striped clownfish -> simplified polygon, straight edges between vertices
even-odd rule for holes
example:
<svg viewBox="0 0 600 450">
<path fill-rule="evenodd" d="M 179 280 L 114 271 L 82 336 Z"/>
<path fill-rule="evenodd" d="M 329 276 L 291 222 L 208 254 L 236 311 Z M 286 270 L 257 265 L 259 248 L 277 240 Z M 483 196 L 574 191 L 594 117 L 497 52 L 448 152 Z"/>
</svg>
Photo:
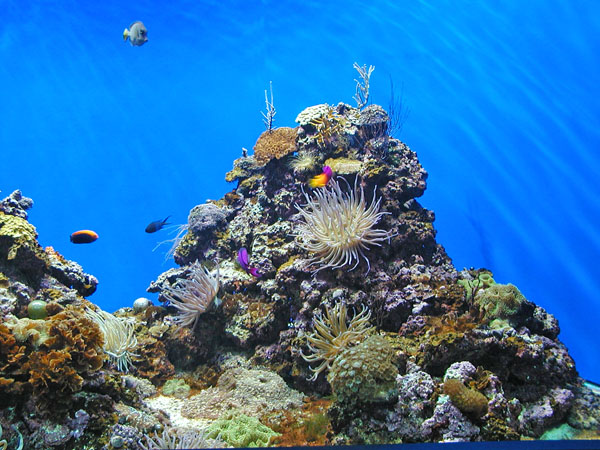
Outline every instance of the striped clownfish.
<svg viewBox="0 0 600 450">
<path fill-rule="evenodd" d="M 99 235 L 95 232 L 91 230 L 80 230 L 75 232 L 70 235 L 70 241 L 75 244 L 82 244 L 91 243 L 98 239 Z"/>
</svg>

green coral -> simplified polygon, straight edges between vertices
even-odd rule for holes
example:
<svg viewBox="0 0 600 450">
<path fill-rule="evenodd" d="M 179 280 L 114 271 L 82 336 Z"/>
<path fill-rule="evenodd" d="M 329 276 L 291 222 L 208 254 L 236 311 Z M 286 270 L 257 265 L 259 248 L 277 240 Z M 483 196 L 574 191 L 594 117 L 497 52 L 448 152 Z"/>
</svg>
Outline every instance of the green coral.
<svg viewBox="0 0 600 450">
<path fill-rule="evenodd" d="M 233 447 L 267 447 L 271 438 L 280 435 L 268 427 L 260 423 L 258 419 L 241 414 L 237 415 L 229 415 L 214 422 L 208 427 L 206 437 L 214 439 L 219 437 Z"/>
<path fill-rule="evenodd" d="M 343 351 L 334 361 L 329 373 L 328 378 L 337 402 L 346 403 L 389 402 L 398 396 L 396 378 L 398 374 L 398 370 L 394 363 L 395 357 L 395 351 L 383 336 L 375 335 L 366 339 L 363 343 Z"/>
<path fill-rule="evenodd" d="M 473 300 L 473 298 L 479 290 L 488 288 L 496 283 L 494 280 L 491 273 L 486 271 L 480 271 L 475 279 L 462 279 L 457 281 L 457 284 L 462 285 L 466 292 L 466 300 Z"/>
<path fill-rule="evenodd" d="M 188 398 L 190 391 L 190 386 L 186 383 L 184 379 L 169 379 L 164 385 L 162 389 L 163 395 L 168 396 L 174 396 L 178 398 Z"/>
<path fill-rule="evenodd" d="M 495 284 L 480 291 L 475 296 L 475 303 L 478 307 L 487 321 L 493 321 L 497 319 L 510 322 L 510 319 L 514 317 L 518 312 L 525 298 L 515 285 L 509 284 Z"/>
</svg>

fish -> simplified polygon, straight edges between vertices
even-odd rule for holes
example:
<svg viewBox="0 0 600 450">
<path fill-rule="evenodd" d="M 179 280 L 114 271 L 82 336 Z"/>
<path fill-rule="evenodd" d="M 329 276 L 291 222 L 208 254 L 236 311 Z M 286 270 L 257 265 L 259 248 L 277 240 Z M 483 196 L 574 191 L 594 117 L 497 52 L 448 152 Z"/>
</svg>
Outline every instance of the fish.
<svg viewBox="0 0 600 450">
<path fill-rule="evenodd" d="M 322 173 L 314 177 L 309 180 L 309 186 L 312 188 L 318 188 L 326 186 L 326 185 L 333 176 L 333 172 L 330 166 L 323 166 Z"/>
<path fill-rule="evenodd" d="M 136 21 L 130 25 L 129 29 L 125 28 L 123 34 L 123 38 L 125 42 L 128 37 L 132 46 L 140 46 L 148 41 L 147 34 L 147 29 L 141 21 Z"/>
<path fill-rule="evenodd" d="M 146 234 L 147 233 L 153 233 L 163 228 L 163 226 L 169 224 L 167 221 L 170 216 L 168 216 L 163 220 L 159 220 L 151 222 L 145 229 Z"/>
<path fill-rule="evenodd" d="M 241 248 L 238 252 L 238 259 L 237 257 L 238 262 L 244 271 L 257 278 L 262 276 L 256 267 L 249 267 L 249 260 L 248 253 L 246 248 Z"/>
<path fill-rule="evenodd" d="M 97 233 L 91 230 L 80 230 L 75 232 L 70 235 L 70 241 L 75 244 L 84 244 L 91 243 L 97 240 L 99 236 Z"/>
</svg>

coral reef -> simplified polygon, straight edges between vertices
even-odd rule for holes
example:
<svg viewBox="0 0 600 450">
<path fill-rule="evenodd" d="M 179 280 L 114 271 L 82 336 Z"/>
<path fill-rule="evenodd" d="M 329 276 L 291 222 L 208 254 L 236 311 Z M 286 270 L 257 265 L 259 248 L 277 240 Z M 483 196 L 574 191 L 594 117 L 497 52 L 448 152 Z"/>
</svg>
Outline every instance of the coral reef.
<svg viewBox="0 0 600 450">
<path fill-rule="evenodd" d="M 434 214 L 416 201 L 425 192 L 427 175 L 411 148 L 389 134 L 391 118 L 381 106 L 367 104 L 367 92 L 360 90 L 359 109 L 343 103 L 308 107 L 297 116 L 298 128 L 270 128 L 258 138 L 253 156 L 245 152 L 225 178 L 236 186 L 221 199 L 195 206 L 172 244 L 177 267 L 159 275 L 147 291 L 159 294 L 156 306 L 146 298 L 107 316 L 83 298 L 93 293 L 98 281 L 51 248 L 42 249 L 26 212 L 33 202 L 17 191 L 0 203 L 0 423 L 13 443 L 20 431 L 26 449 L 98 448 L 103 449 L 179 448 L 183 445 L 237 446 L 359 444 L 535 439 L 544 436 L 599 436 L 600 394 L 578 377 L 574 362 L 559 338 L 558 320 L 528 299 L 513 285 L 496 283 L 490 270 L 482 269 L 457 270 L 436 237 Z M 336 176 L 310 191 L 306 184 L 327 164 Z M 247 248 L 248 260 L 239 265 L 237 254 Z"/>
</svg>

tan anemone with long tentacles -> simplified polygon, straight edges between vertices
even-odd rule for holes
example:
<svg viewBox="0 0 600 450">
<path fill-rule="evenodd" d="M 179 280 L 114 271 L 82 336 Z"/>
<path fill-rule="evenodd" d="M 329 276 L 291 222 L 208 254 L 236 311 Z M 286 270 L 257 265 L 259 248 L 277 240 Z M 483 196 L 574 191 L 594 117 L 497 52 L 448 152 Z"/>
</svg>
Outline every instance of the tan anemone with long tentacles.
<svg viewBox="0 0 600 450">
<path fill-rule="evenodd" d="M 329 368 L 337 356 L 348 347 L 361 341 L 373 327 L 369 323 L 371 312 L 365 307 L 348 322 L 347 317 L 347 309 L 345 303 L 338 303 L 332 308 L 326 307 L 325 316 L 319 313 L 313 318 L 313 324 L 314 330 L 312 334 L 306 336 L 307 344 L 311 354 L 307 355 L 301 354 L 304 360 L 308 362 L 322 361 L 316 368 L 311 368 L 313 375 L 309 380 L 314 381 L 322 371 Z"/>
<path fill-rule="evenodd" d="M 307 262 L 309 267 L 315 265 L 319 266 L 313 273 L 328 268 L 334 269 L 352 265 L 349 270 L 353 270 L 359 263 L 361 256 L 366 262 L 368 267 L 367 274 L 370 269 L 370 263 L 364 252 L 372 245 L 380 246 L 382 241 L 389 240 L 391 236 L 391 232 L 374 228 L 382 216 L 389 213 L 379 211 L 381 199 L 374 198 L 370 205 L 367 204 L 362 186 L 358 189 L 356 180 L 353 189 L 348 184 L 348 191 L 343 193 L 336 179 L 332 179 L 327 187 L 315 190 L 313 198 L 304 192 L 307 203 L 303 206 L 295 205 L 298 210 L 302 220 L 297 227 L 295 235 L 299 237 L 301 247 L 314 255 Z"/>
<path fill-rule="evenodd" d="M 200 315 L 204 313 L 215 300 L 220 286 L 219 277 L 219 267 L 217 266 L 216 271 L 214 275 L 197 261 L 190 265 L 190 275 L 188 279 L 179 279 L 174 286 L 167 287 L 162 291 L 162 295 L 171 303 L 169 304 L 179 310 L 179 314 L 174 320 L 179 324 L 183 326 L 195 326 Z"/>
</svg>

